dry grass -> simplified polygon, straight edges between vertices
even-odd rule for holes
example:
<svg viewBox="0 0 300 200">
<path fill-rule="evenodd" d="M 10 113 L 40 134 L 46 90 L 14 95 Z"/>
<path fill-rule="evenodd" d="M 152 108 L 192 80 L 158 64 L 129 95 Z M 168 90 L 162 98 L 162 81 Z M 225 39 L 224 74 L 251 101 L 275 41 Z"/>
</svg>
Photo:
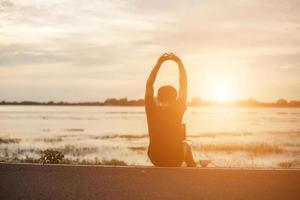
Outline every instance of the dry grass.
<svg viewBox="0 0 300 200">
<path fill-rule="evenodd" d="M 96 147 L 79 147 L 72 145 L 68 145 L 61 147 L 57 148 L 53 148 L 53 150 L 56 150 L 61 152 L 65 155 L 69 155 L 75 157 L 83 157 L 89 154 L 98 153 L 98 148 Z M 17 148 L 15 152 L 16 154 L 21 156 L 22 155 L 32 154 L 39 155 L 44 150 L 37 148 Z M 8 155 L 8 150 L 6 147 L 4 150 L 5 155 Z"/>
<path fill-rule="evenodd" d="M 142 135 L 112 135 L 102 136 L 101 139 L 108 139 L 121 138 L 129 140 L 134 139 L 139 139 L 148 138 L 148 135 L 146 134 Z"/>
<path fill-rule="evenodd" d="M 247 144 L 204 144 L 194 145 L 192 146 L 193 150 L 197 151 L 208 152 L 226 152 L 230 153 L 237 152 L 245 152 L 250 153 L 255 155 L 264 154 L 278 154 L 283 152 L 283 150 L 279 145 L 263 143 L 249 143 Z"/>
<path fill-rule="evenodd" d="M 51 143 L 62 142 L 63 139 L 60 137 L 55 137 L 51 138 L 36 138 L 33 140 L 37 141 L 41 141 L 47 143 Z"/>
<path fill-rule="evenodd" d="M 83 132 L 84 130 L 85 129 L 81 129 L 77 128 L 79 129 L 75 128 L 71 128 L 69 129 L 65 129 L 65 131 L 74 132 Z"/>
<path fill-rule="evenodd" d="M 270 154 L 278 154 L 283 153 L 283 149 L 278 145 L 273 144 L 261 143 L 238 144 L 237 144 L 232 143 L 234 144 L 205 144 L 193 145 L 192 147 L 194 151 L 207 152 L 225 152 L 229 153 L 240 152 L 245 152 L 249 153 L 253 155 Z M 131 146 L 127 149 L 138 152 L 144 151 L 148 150 L 146 146 Z"/>
<path fill-rule="evenodd" d="M 147 149 L 148 148 L 144 146 L 140 146 L 136 147 L 132 146 L 127 148 L 130 150 L 135 151 L 146 151 Z"/>
<path fill-rule="evenodd" d="M 61 152 L 65 155 L 71 155 L 75 157 L 81 157 L 85 156 L 89 154 L 97 153 L 98 152 L 98 148 L 96 147 L 77 147 L 73 145 L 67 145 L 61 148 L 55 148 L 55 150 L 57 150 Z"/>
<path fill-rule="evenodd" d="M 124 166 L 128 165 L 126 162 L 118 159 L 114 159 L 108 160 L 105 159 L 101 161 L 100 162 L 96 156 L 93 160 L 80 159 L 80 158 L 84 158 L 84 154 L 85 155 L 99 149 L 89 148 L 77 148 L 73 146 L 66 146 L 66 148 L 63 148 L 59 150 L 57 148 L 55 149 L 63 155 L 66 153 L 73 156 L 73 158 L 64 158 L 58 163 L 65 164 L 73 164 L 94 165 L 113 165 Z M 42 163 L 42 159 L 40 158 L 43 156 L 43 152 L 46 152 L 36 149 L 18 149 L 18 152 L 10 153 L 8 153 L 8 149 L 6 148 L 2 150 L 4 150 L 4 155 L 0 156 L 0 162 L 17 163 L 19 162 L 24 163 Z M 29 152 L 34 153 L 29 155 L 28 154 Z"/>
<path fill-rule="evenodd" d="M 282 145 L 289 147 L 300 147 L 300 143 L 285 143 Z"/>
<path fill-rule="evenodd" d="M 289 168 L 300 167 L 300 160 L 288 160 L 278 163 L 278 167 L 283 168 Z"/>
<path fill-rule="evenodd" d="M 126 166 L 127 164 L 127 163 L 121 160 L 116 159 L 112 159 L 110 160 L 104 160 L 100 163 L 103 165 L 111 165 L 122 166 Z"/>
<path fill-rule="evenodd" d="M 65 158 L 67 159 L 62 159 L 64 160 L 60 163 L 63 164 L 72 164 L 89 165 L 106 165 L 123 166 L 127 166 L 128 164 L 124 161 L 116 159 L 106 160 L 99 161 L 96 157 L 94 160 L 90 160 L 82 159 L 83 160 L 77 159 L 71 159 Z"/>
<path fill-rule="evenodd" d="M 188 138 L 209 138 L 226 137 L 233 136 L 237 137 L 244 136 L 249 136 L 253 135 L 253 133 L 247 132 L 215 132 L 211 133 L 201 133 L 194 135 L 189 135 Z"/>
<path fill-rule="evenodd" d="M 0 144 L 7 144 L 14 143 L 18 143 L 22 140 L 19 138 L 0 138 Z"/>
<path fill-rule="evenodd" d="M 127 166 L 128 164 L 124 161 L 116 159 L 106 160 L 98 161 L 97 159 L 93 160 L 88 160 L 82 159 L 84 160 L 76 159 L 68 159 L 68 158 L 62 160 L 61 164 L 70 164 L 89 165 L 106 165 L 123 166 Z M 42 164 L 41 160 L 37 158 L 31 157 L 27 155 L 26 156 L 25 158 L 14 157 L 16 156 L 7 159 L 1 158 L 0 159 L 1 162 L 16 163 L 40 163 Z"/>
</svg>

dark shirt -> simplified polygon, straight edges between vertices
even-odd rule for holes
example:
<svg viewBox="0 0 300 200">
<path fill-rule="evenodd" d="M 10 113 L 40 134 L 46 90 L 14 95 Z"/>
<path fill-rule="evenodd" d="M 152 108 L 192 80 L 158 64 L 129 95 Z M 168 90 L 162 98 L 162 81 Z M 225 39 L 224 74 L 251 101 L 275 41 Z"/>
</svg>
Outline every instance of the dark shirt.
<svg viewBox="0 0 300 200">
<path fill-rule="evenodd" d="M 174 104 L 163 107 L 158 105 L 154 100 L 154 98 L 150 96 L 151 97 L 146 97 L 145 102 L 150 142 L 148 150 L 148 155 L 153 164 L 157 166 L 180 166 L 183 161 L 183 147 L 182 142 L 185 138 L 185 127 L 182 122 L 183 115 L 186 109 L 185 102 L 180 99 L 177 100 Z"/>
</svg>

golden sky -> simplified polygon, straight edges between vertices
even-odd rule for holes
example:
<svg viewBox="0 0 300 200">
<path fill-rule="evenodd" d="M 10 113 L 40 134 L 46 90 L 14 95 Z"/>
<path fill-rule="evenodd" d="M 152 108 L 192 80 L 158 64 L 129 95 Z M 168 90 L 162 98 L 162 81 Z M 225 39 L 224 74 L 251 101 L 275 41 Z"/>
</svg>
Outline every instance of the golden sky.
<svg viewBox="0 0 300 200">
<path fill-rule="evenodd" d="M 112 0 L 108 1 L 92 0 L 88 1 L 78 0 L 0 0 L 0 100 L 73 101 L 82 101 L 103 100 L 108 97 L 143 98 L 146 79 L 158 57 L 166 51 L 173 51 L 182 58 L 187 70 L 189 82 L 189 97 L 198 96 L 204 99 L 216 99 L 223 100 L 246 99 L 252 97 L 262 101 L 272 101 L 279 98 L 300 99 L 300 0 L 270 0 L 266 1 L 250 0 L 210 0 L 204 1 L 194 0 L 186 1 L 176 0 L 172 1 Z M 176 64 L 166 63 L 155 86 L 166 83 L 177 83 Z"/>
</svg>

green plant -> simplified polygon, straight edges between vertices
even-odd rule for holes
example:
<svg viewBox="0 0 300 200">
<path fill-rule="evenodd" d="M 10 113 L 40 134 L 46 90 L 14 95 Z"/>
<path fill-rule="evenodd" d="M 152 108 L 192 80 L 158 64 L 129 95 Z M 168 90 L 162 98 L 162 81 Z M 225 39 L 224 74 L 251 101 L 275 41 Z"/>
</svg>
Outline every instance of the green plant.
<svg viewBox="0 0 300 200">
<path fill-rule="evenodd" d="M 44 151 L 43 151 L 41 155 L 40 160 L 41 160 L 43 164 L 48 163 L 53 164 L 57 164 L 63 161 L 64 156 L 63 153 L 60 152 L 56 150 L 48 149 Z"/>
</svg>

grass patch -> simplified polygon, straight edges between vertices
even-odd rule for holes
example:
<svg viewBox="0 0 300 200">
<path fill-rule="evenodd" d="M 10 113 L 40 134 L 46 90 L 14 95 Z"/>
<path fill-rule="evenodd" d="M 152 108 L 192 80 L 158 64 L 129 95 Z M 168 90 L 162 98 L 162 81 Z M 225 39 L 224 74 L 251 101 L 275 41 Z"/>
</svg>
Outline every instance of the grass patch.
<svg viewBox="0 0 300 200">
<path fill-rule="evenodd" d="M 127 166 L 127 163 L 121 160 L 116 159 L 113 159 L 109 160 L 103 160 L 101 163 L 101 165 L 108 165 L 123 166 Z"/>
<path fill-rule="evenodd" d="M 148 134 L 140 135 L 131 135 L 127 134 L 129 135 L 111 135 L 101 136 L 101 139 L 108 139 L 121 138 L 129 140 L 134 139 L 139 139 L 148 138 Z"/>
<path fill-rule="evenodd" d="M 136 151 L 146 151 L 147 149 L 148 148 L 144 146 L 141 146 L 137 147 L 128 147 L 129 150 Z"/>
<path fill-rule="evenodd" d="M 72 159 L 66 158 L 60 163 L 65 164 L 71 164 L 88 165 L 106 165 L 123 166 L 127 166 L 128 164 L 124 161 L 116 159 L 106 160 L 99 161 L 96 157 L 94 160 L 90 160 L 82 159 L 83 160 L 77 159 Z"/>
<path fill-rule="evenodd" d="M 283 152 L 283 150 L 279 145 L 263 143 L 249 143 L 247 144 L 204 144 L 194 145 L 192 146 L 193 150 L 197 151 L 208 152 L 226 152 L 230 153 L 237 152 L 245 152 L 250 153 L 255 155 L 264 154 L 278 154 Z"/>
<path fill-rule="evenodd" d="M 53 164 L 51 163 L 60 164 L 69 164 L 88 165 L 104 165 L 123 166 L 127 166 L 128 164 L 124 161 L 116 159 L 106 160 L 98 161 L 97 159 L 93 160 L 89 160 L 83 159 L 81 160 L 77 158 L 78 159 L 73 159 L 65 158 L 60 161 L 56 163 L 57 162 L 45 162 L 45 164 Z M 39 163 L 44 164 L 42 159 L 40 158 L 36 158 L 28 156 L 27 156 L 24 158 L 20 158 L 16 156 L 13 156 L 13 157 L 5 159 L 4 158 L 0 158 L 1 163 L 2 162 L 13 163 Z"/>
<path fill-rule="evenodd" d="M 300 161 L 298 160 L 288 160 L 278 163 L 278 167 L 283 168 L 289 168 L 300 167 Z"/>
<path fill-rule="evenodd" d="M 98 148 L 96 147 L 79 147 L 72 145 L 67 145 L 63 147 L 53 148 L 51 149 L 54 150 L 61 152 L 65 155 L 69 155 L 75 157 L 83 157 L 89 154 L 98 153 Z M 29 153 L 29 154 L 33 154 L 40 155 L 43 151 L 42 149 L 36 148 L 26 148 L 22 149 L 18 148 L 15 153 L 18 155 L 25 155 Z M 7 155 L 8 155 L 8 150 L 6 147 L 4 150 L 4 154 Z"/>
<path fill-rule="evenodd" d="M 11 157 L 0 158 L 1 163 L 2 162 L 15 163 L 13 162 L 28 163 L 40 163 L 40 159 L 34 158 L 35 157 L 31 157 L 27 155 L 26 154 L 25 158 L 20 158 L 16 156 L 18 155 L 14 155 Z"/>
<path fill-rule="evenodd" d="M 117 159 L 105 160 L 107 159 L 105 159 L 101 161 L 96 157 L 92 160 L 80 159 L 81 158 L 85 158 L 81 155 L 78 155 L 78 152 L 74 153 L 74 146 L 65 146 L 67 147 L 59 150 L 57 148 L 55 149 L 47 149 L 43 151 L 39 150 L 28 149 L 24 150 L 18 150 L 21 151 L 17 153 L 13 153 L 9 154 L 7 148 L 4 149 L 4 153 L 3 158 L 1 155 L 0 158 L 0 162 L 17 163 L 19 162 L 24 163 L 30 163 L 53 164 L 70 164 L 93 165 L 105 165 L 124 166 L 128 165 L 125 161 Z M 72 158 L 65 158 L 65 153 L 72 154 L 78 157 Z M 25 157 L 23 156 L 25 152 L 33 152 L 37 154 L 34 156 L 30 156 L 26 154 Z M 88 148 L 77 148 L 81 153 L 82 155 L 82 149 L 89 152 L 92 151 Z"/>
<path fill-rule="evenodd" d="M 36 138 L 33 140 L 37 141 L 41 141 L 47 143 L 53 143 L 62 142 L 62 138 L 60 137 L 55 137 L 51 138 Z"/>
<path fill-rule="evenodd" d="M 63 161 L 64 157 L 64 156 L 61 152 L 54 150 L 50 149 L 48 149 L 44 151 L 41 154 L 41 156 L 39 160 L 44 164 L 47 163 L 53 164 L 57 164 Z"/>
<path fill-rule="evenodd" d="M 82 132 L 85 130 L 83 129 L 75 128 L 71 128 L 69 129 L 65 129 L 65 131 L 74 132 Z"/>
<path fill-rule="evenodd" d="M 58 148 L 54 149 L 57 150 L 61 152 L 66 155 L 71 155 L 75 157 L 80 157 L 85 156 L 89 154 L 97 153 L 98 152 L 98 148 L 94 147 L 77 147 L 73 145 L 66 145 L 66 146 L 62 148 Z"/>
<path fill-rule="evenodd" d="M 0 144 L 7 144 L 14 143 L 18 143 L 22 140 L 19 138 L 0 138 Z"/>
<path fill-rule="evenodd" d="M 250 136 L 254 134 L 250 132 L 213 132 L 211 133 L 201 133 L 193 135 L 188 135 L 188 138 L 201 138 L 205 137 L 210 138 L 222 137 L 237 136 L 237 137 L 242 136 Z"/>
<path fill-rule="evenodd" d="M 26 148 L 22 149 L 18 148 L 17 150 L 17 154 L 19 155 L 23 155 L 29 153 L 40 154 L 41 153 L 41 149 L 37 148 Z"/>
</svg>

